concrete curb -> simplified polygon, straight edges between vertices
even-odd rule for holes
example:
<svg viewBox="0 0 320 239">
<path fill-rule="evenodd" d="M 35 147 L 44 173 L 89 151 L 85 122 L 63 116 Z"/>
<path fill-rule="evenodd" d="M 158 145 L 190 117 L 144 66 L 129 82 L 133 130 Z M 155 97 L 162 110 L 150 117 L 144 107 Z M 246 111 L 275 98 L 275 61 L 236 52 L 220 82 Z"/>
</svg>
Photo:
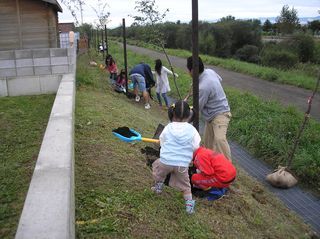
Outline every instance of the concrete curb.
<svg viewBox="0 0 320 239">
<path fill-rule="evenodd" d="M 74 179 L 74 121 L 75 99 L 75 73 L 63 75 L 54 103 L 39 154 L 19 223 L 15 238 L 20 239 L 50 238 L 65 239 L 75 237 L 75 230 Z"/>
</svg>

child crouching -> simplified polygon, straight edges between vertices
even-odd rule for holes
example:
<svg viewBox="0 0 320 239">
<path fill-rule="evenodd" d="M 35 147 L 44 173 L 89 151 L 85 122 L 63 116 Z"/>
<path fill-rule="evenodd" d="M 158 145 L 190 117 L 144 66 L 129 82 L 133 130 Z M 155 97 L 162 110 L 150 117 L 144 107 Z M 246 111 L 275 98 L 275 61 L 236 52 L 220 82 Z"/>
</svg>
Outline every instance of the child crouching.
<svg viewBox="0 0 320 239">
<path fill-rule="evenodd" d="M 192 160 L 194 151 L 199 147 L 201 139 L 199 134 L 193 126 L 187 122 L 190 112 L 190 108 L 187 102 L 179 100 L 174 105 L 169 108 L 169 117 L 172 122 L 167 125 L 162 132 L 159 138 L 161 147 L 160 152 L 160 158 L 153 163 L 153 177 L 155 181 L 155 184 L 152 190 L 159 194 L 161 193 L 164 185 L 164 181 L 167 175 L 171 173 L 169 184 L 169 186 L 177 189 L 182 192 L 185 200 L 186 212 L 190 214 L 194 213 L 195 200 L 192 199 L 191 186 L 188 171 L 189 165 Z"/>
<path fill-rule="evenodd" d="M 115 86 L 115 91 L 119 92 L 122 93 L 120 92 L 126 93 L 126 77 L 125 70 L 123 69 L 121 69 L 120 73 L 117 77 L 117 78 Z"/>
<path fill-rule="evenodd" d="M 216 188 L 225 188 L 229 187 L 231 183 L 235 180 L 236 176 L 236 169 L 230 160 L 229 160 L 222 154 L 206 148 L 200 147 L 195 151 L 194 155 L 194 159 L 193 163 L 197 170 L 197 173 L 193 174 L 191 178 L 191 183 L 192 181 L 193 186 L 201 189 L 206 190 L 210 189 L 211 187 Z"/>
</svg>

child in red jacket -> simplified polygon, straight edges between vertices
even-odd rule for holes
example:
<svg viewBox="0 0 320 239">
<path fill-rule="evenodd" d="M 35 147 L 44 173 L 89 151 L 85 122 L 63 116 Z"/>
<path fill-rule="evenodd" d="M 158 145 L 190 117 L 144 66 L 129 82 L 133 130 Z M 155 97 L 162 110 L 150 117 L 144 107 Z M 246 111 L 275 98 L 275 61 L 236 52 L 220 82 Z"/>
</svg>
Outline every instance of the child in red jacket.
<svg viewBox="0 0 320 239">
<path fill-rule="evenodd" d="M 191 178 L 191 183 L 192 181 L 193 186 L 201 189 L 206 190 L 212 187 L 217 188 L 225 188 L 229 187 L 231 183 L 235 180 L 236 174 L 236 169 L 230 160 L 227 159 L 224 155 L 203 147 L 199 147 L 194 153 L 194 159 L 193 163 L 197 170 L 197 173 L 193 174 Z"/>
</svg>

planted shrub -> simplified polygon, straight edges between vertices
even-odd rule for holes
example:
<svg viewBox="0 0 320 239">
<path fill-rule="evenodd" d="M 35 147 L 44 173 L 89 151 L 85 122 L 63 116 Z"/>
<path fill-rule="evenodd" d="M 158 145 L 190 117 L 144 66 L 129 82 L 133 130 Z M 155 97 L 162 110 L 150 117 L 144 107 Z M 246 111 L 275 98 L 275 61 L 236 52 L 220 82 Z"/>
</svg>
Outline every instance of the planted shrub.
<svg viewBox="0 0 320 239">
<path fill-rule="evenodd" d="M 261 57 L 261 61 L 263 65 L 283 69 L 289 69 L 296 65 L 298 62 L 298 56 L 295 54 L 286 50 L 277 49 L 274 49 L 270 50 L 265 50 L 262 55 Z"/>
<path fill-rule="evenodd" d="M 257 46 L 251 45 L 246 45 L 236 51 L 235 56 L 235 58 L 240 60 L 245 61 L 252 63 L 259 63 L 260 58 L 258 54 L 259 54 L 259 50 Z"/>
</svg>

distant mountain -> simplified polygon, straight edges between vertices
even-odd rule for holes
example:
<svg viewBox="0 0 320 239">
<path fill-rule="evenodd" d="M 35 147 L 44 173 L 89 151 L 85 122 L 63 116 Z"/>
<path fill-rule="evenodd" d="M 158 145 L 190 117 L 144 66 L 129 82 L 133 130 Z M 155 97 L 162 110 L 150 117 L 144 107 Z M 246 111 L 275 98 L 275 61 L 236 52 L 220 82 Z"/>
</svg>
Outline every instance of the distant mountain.
<svg viewBox="0 0 320 239">
<path fill-rule="evenodd" d="M 300 24 L 304 25 L 308 23 L 309 22 L 316 20 L 320 20 L 320 16 L 316 16 L 318 17 L 303 17 L 299 18 Z M 259 18 L 259 20 L 260 20 L 262 24 L 268 19 L 271 23 L 275 23 L 276 21 L 276 17 L 269 17 L 264 18 Z"/>
</svg>

